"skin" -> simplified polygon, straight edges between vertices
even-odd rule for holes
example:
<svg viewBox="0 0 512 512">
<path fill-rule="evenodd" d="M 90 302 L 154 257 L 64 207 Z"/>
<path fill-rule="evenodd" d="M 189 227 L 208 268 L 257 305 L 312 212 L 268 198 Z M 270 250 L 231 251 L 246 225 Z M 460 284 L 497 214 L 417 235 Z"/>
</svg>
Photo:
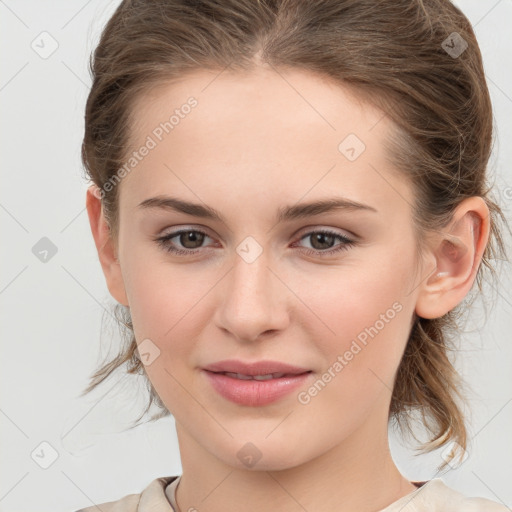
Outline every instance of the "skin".
<svg viewBox="0 0 512 512">
<path fill-rule="evenodd" d="M 426 237 L 427 251 L 417 254 L 411 207 L 414 195 L 413 187 L 389 165 L 382 144 L 393 125 L 381 112 L 357 100 L 344 88 L 298 69 L 279 73 L 262 65 L 247 75 L 199 71 L 176 83 L 165 84 L 140 98 L 134 108 L 131 149 L 140 147 L 158 124 L 192 95 L 199 103 L 119 184 L 119 238 L 111 237 L 94 185 L 87 191 L 87 206 L 92 231 L 110 294 L 119 302 L 130 307 L 137 343 L 149 338 L 161 353 L 146 369 L 151 382 L 176 421 L 183 471 L 176 498 L 182 512 L 192 507 L 210 512 L 244 510 L 377 511 L 417 488 L 396 469 L 388 445 L 388 410 L 395 376 L 415 314 L 428 318 L 440 317 L 461 302 L 473 284 L 489 234 L 488 210 L 482 198 L 470 198 L 461 203 L 448 227 Z M 402 310 L 307 404 L 299 403 L 296 391 L 265 407 L 241 406 L 226 400 L 212 389 L 201 370 L 204 365 L 228 358 L 282 361 L 314 370 L 302 391 L 308 389 L 349 347 L 360 332 L 372 325 L 396 303 Z M 283 206 L 326 198 L 335 195 L 369 205 L 378 211 L 340 210 L 277 224 L 274 215 Z M 213 207 L 224 216 L 226 223 L 166 210 L 138 208 L 142 200 L 164 194 Z M 179 236 L 171 240 L 177 248 L 200 251 L 191 256 L 172 255 L 153 239 L 181 228 L 202 229 L 209 236 L 185 247 Z M 354 246 L 326 255 L 342 243 L 337 237 L 319 246 L 309 234 L 326 228 L 357 240 Z M 351 132 L 366 144 L 366 150 L 352 163 L 338 149 L 338 144 Z M 250 235 L 264 251 L 250 265 L 237 253 L 236 247 Z M 262 455 L 254 467 L 247 467 L 236 455 L 250 441 Z M 307 254 L 307 249 L 324 251 L 325 256 Z"/>
</svg>

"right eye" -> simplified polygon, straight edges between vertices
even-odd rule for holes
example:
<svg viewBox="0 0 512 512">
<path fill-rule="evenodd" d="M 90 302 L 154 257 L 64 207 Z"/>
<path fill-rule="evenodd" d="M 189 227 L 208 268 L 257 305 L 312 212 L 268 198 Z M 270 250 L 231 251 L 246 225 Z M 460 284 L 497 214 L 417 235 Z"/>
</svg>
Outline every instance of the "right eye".
<svg viewBox="0 0 512 512">
<path fill-rule="evenodd" d="M 183 255 L 190 255 L 199 253 L 200 245 L 204 240 L 205 237 L 210 238 L 204 231 L 193 229 L 181 229 L 156 238 L 155 241 L 166 251 L 174 254 Z M 178 242 L 186 249 L 177 248 L 175 242 L 171 241 L 177 237 Z M 196 246 L 198 247 L 187 248 L 188 245 Z"/>
</svg>

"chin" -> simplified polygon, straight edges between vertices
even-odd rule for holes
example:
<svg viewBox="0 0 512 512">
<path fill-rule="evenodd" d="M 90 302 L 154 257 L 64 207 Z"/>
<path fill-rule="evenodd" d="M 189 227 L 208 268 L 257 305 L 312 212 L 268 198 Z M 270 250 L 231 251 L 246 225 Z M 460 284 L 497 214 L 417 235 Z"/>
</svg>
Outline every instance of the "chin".
<svg viewBox="0 0 512 512">
<path fill-rule="evenodd" d="M 219 445 L 216 445 L 215 455 L 225 463 L 240 470 L 255 471 L 277 471 L 289 469 L 300 465 L 306 462 L 315 455 L 309 456 L 305 452 L 297 450 L 297 443 L 291 440 L 286 444 L 284 439 L 277 436 L 274 440 L 267 439 L 261 441 L 258 437 L 252 441 L 241 441 L 238 439 L 233 441 L 228 454 L 226 451 L 219 452 Z M 232 455 L 234 451 L 234 458 Z"/>
</svg>

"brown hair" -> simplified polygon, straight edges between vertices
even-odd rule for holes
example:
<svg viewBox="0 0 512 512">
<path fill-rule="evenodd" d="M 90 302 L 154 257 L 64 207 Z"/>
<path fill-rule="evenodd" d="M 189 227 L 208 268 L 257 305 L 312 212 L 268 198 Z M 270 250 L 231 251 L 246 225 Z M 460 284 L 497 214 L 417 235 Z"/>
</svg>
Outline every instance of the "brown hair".
<svg viewBox="0 0 512 512">
<path fill-rule="evenodd" d="M 396 133 L 389 136 L 389 155 L 398 170 L 410 179 L 415 191 L 414 218 L 418 234 L 447 225 L 457 205 L 466 197 L 481 196 L 490 209 L 491 234 L 476 278 L 481 293 L 483 270 L 497 276 L 491 260 L 506 255 L 498 221 L 506 221 L 498 205 L 491 199 L 486 173 L 492 142 L 493 124 L 492 107 L 483 69 L 481 54 L 469 20 L 448 0 L 123 0 L 105 27 L 90 63 L 93 82 L 86 106 L 82 159 L 88 175 L 101 191 L 102 203 L 113 241 L 117 239 L 118 187 L 104 187 L 124 164 L 128 153 L 132 110 L 136 102 L 153 86 L 182 78 L 189 72 L 202 69 L 247 72 L 265 61 L 276 69 L 290 68 L 314 72 L 349 88 L 361 99 L 375 104 L 395 123 Z M 468 304 L 462 303 L 440 319 L 415 318 L 396 377 L 390 407 L 390 418 L 410 428 L 411 414 L 419 412 L 430 435 L 422 450 L 430 451 L 452 440 L 466 450 L 467 434 L 459 400 L 464 400 L 458 375 L 448 355 L 453 349 L 450 334 L 456 332 L 461 314 Z M 95 388 L 115 370 L 125 364 L 129 373 L 145 374 L 138 352 L 128 308 L 118 304 L 115 311 L 126 328 L 126 343 L 117 356 L 95 372 L 84 394 Z M 163 411 L 151 420 L 170 414 L 146 376 L 150 398 L 146 413 L 154 401 Z"/>
</svg>

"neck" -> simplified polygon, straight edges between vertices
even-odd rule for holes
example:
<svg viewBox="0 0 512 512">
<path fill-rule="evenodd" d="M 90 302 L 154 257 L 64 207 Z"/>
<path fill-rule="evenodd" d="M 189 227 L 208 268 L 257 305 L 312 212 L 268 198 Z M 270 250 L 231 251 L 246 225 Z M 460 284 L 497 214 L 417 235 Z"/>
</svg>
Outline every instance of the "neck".
<svg viewBox="0 0 512 512">
<path fill-rule="evenodd" d="M 197 509 L 212 512 L 233 512 L 241 510 L 278 510 L 282 512 L 295 512 L 300 509 L 318 512 L 354 512 L 378 512 L 417 488 L 400 474 L 394 463 L 389 449 L 387 423 L 379 432 L 375 432 L 375 420 L 369 420 L 347 438 L 327 451 L 303 463 L 288 468 L 276 470 L 256 470 L 240 469 L 224 462 L 196 442 L 182 426 L 176 421 L 183 471 L 176 493 L 176 500 L 181 512 Z"/>
</svg>

